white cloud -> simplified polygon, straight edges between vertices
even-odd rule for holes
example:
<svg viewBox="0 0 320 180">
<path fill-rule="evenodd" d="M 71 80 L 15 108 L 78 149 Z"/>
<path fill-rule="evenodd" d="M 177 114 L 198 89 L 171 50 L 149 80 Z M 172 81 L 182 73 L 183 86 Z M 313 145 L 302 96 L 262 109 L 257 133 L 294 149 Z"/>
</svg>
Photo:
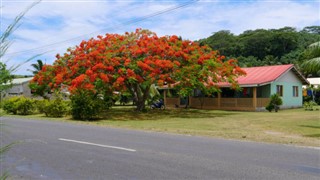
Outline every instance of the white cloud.
<svg viewBox="0 0 320 180">
<path fill-rule="evenodd" d="M 44 0 L 34 7 L 28 12 L 23 20 L 23 24 L 15 32 L 13 37 L 16 38 L 9 50 L 7 58 L 12 58 L 11 64 L 19 63 L 23 59 L 45 51 L 54 51 L 42 56 L 39 58 L 46 59 L 48 63 L 52 63 L 57 53 L 64 53 L 67 48 L 78 44 L 82 39 L 86 39 L 107 33 L 123 33 L 126 31 L 133 31 L 137 28 L 144 28 L 156 32 L 159 36 L 166 35 L 176 35 L 181 36 L 186 39 L 195 40 L 208 37 L 214 32 L 221 30 L 229 30 L 235 34 L 239 34 L 246 30 L 261 28 L 269 29 L 290 26 L 300 29 L 306 26 L 315 25 L 320 25 L 319 4 L 320 2 L 316 1 L 299 2 L 295 1 L 222 1 L 201 1 L 179 9 L 156 16 L 145 19 L 141 22 L 131 23 L 136 21 L 162 11 L 173 7 L 187 1 L 129 1 L 125 0 L 113 1 L 91 0 L 93 1 L 77 0 Z M 2 10 L 1 31 L 13 20 L 15 16 L 25 9 L 32 1 L 24 2 L 4 1 Z M 38 50 L 17 54 L 11 53 L 23 51 L 38 48 Z M 21 68 L 18 73 L 24 74 L 28 68 L 25 66 Z"/>
</svg>

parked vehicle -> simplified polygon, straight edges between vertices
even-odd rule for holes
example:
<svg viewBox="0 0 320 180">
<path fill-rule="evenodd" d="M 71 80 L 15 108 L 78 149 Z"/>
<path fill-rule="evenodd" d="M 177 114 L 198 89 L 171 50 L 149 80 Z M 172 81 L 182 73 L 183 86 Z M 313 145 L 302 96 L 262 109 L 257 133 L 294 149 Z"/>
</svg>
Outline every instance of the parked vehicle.
<svg viewBox="0 0 320 180">
<path fill-rule="evenodd" d="M 150 106 L 151 109 L 160 109 L 164 110 L 165 108 L 164 102 L 161 98 L 160 100 L 153 102 Z"/>
</svg>

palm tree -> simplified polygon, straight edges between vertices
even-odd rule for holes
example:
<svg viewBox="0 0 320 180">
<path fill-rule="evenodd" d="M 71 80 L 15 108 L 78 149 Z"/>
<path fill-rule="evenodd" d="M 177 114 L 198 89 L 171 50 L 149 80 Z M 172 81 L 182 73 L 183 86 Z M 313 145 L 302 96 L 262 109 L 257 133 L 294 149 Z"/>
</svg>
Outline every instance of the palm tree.
<svg viewBox="0 0 320 180">
<path fill-rule="evenodd" d="M 39 71 L 43 69 L 42 68 L 44 65 L 43 61 L 39 59 L 36 61 L 38 62 L 30 65 L 32 66 L 34 70 L 32 70 L 28 69 L 28 71 L 32 72 L 34 75 L 38 74 Z"/>
<path fill-rule="evenodd" d="M 320 76 L 320 41 L 309 45 L 308 49 L 304 52 L 304 56 L 306 60 L 301 64 L 302 73 L 303 71 L 307 76 L 309 75 L 316 76 Z"/>
</svg>

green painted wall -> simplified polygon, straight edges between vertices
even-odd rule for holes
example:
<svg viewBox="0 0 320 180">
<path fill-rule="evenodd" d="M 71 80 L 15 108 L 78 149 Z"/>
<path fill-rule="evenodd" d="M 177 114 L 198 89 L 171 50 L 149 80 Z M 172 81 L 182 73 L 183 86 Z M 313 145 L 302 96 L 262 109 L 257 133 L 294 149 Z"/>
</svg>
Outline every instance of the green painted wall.
<svg viewBox="0 0 320 180">
<path fill-rule="evenodd" d="M 282 85 L 283 87 L 283 94 L 282 98 L 283 102 L 282 108 L 288 108 L 301 107 L 303 102 L 302 99 L 302 82 L 296 76 L 292 71 L 290 71 L 284 75 L 271 84 L 271 94 L 275 94 L 277 89 L 276 85 Z M 298 97 L 294 97 L 293 94 L 293 86 L 298 86 Z"/>
</svg>

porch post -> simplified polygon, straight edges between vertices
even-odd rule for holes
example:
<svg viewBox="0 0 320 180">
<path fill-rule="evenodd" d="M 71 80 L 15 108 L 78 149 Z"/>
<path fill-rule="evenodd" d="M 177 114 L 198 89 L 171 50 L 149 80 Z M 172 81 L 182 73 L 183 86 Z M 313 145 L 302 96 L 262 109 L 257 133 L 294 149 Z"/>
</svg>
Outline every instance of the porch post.
<svg viewBox="0 0 320 180">
<path fill-rule="evenodd" d="M 166 101 L 167 103 L 166 97 L 167 89 L 164 89 L 164 103 L 165 107 L 167 104 Z"/>
<path fill-rule="evenodd" d="M 254 110 L 256 110 L 257 104 L 257 87 L 253 87 L 253 106 Z"/>
</svg>

